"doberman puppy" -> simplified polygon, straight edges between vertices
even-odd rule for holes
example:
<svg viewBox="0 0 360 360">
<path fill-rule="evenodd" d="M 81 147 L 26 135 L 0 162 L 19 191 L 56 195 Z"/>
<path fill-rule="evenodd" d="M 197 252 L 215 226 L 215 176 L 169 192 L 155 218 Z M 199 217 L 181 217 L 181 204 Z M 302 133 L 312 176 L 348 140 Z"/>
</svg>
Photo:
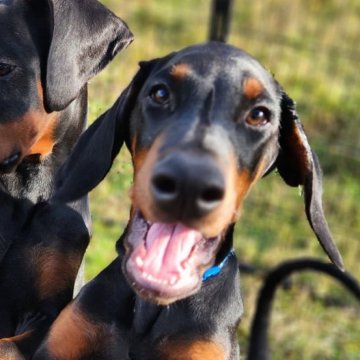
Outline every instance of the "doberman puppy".
<svg viewBox="0 0 360 360">
<path fill-rule="evenodd" d="M 288 185 L 304 187 L 306 213 L 311 226 L 329 257 L 338 267 L 343 268 L 341 257 L 332 239 L 322 210 L 320 169 L 316 156 L 311 150 L 292 101 L 268 72 L 252 57 L 243 51 L 222 43 L 209 43 L 190 47 L 162 58 L 142 63 L 139 72 L 111 109 L 99 118 L 82 136 L 69 160 L 60 171 L 56 200 L 66 202 L 82 196 L 98 184 L 108 171 L 114 158 L 125 141 L 131 153 L 134 170 L 134 181 L 131 192 L 132 204 L 129 223 L 117 246 L 119 255 L 114 262 L 83 288 L 78 297 L 62 312 L 54 323 L 45 341 L 34 356 L 36 360 L 122 359 L 143 360 L 165 359 L 169 360 L 240 359 L 236 331 L 242 312 L 237 260 L 233 252 L 233 226 L 239 216 L 242 202 L 255 182 L 276 167 Z"/>
<path fill-rule="evenodd" d="M 76 246 L 83 252 L 88 240 L 84 236 L 82 226 L 79 221 L 80 234 L 68 232 L 69 237 L 57 235 L 60 228 L 55 215 L 53 220 L 48 212 L 40 227 L 38 211 L 46 212 L 47 207 L 40 203 L 49 198 L 54 190 L 54 177 L 57 170 L 69 155 L 85 126 L 87 111 L 87 81 L 105 67 L 110 60 L 132 40 L 132 35 L 125 23 L 97 1 L 57 0 L 0 0 L 0 215 L 0 338 L 13 338 L 17 340 L 35 326 L 36 320 L 42 312 L 46 301 L 51 320 L 71 298 L 70 293 L 73 286 L 73 275 L 77 270 L 78 248 L 74 254 L 74 262 L 62 261 Z M 71 204 L 89 225 L 87 201 L 85 197 Z M 0 339 L 0 355 L 5 342 Z M 44 280 L 43 272 L 49 273 L 48 280 Z M 57 304 L 51 309 L 49 301 Z M 50 275 L 56 268 L 57 276 Z M 34 346 L 40 339 L 32 341 Z M 81 246 L 76 238 L 82 239 Z M 23 355 L 31 354 L 31 349 Z M 61 232 L 66 235 L 66 228 Z"/>
</svg>

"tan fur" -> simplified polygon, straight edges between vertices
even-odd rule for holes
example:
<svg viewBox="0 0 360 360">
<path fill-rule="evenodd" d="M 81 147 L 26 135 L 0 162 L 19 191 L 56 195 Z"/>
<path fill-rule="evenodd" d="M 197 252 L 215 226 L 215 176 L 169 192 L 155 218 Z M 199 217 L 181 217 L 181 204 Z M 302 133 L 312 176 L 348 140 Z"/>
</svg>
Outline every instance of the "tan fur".
<svg viewBox="0 0 360 360">
<path fill-rule="evenodd" d="M 225 360 L 225 355 L 224 350 L 222 346 L 214 342 L 208 341 L 195 341 L 190 343 L 186 343 L 171 341 L 169 341 L 159 349 L 160 355 L 160 360 Z"/>
<path fill-rule="evenodd" d="M 155 141 L 149 150 L 144 150 L 133 156 L 134 168 L 134 184 L 131 193 L 132 194 L 133 206 L 140 209 L 147 220 L 156 222 L 157 218 L 156 211 L 150 191 L 150 182 L 153 168 L 158 158 L 158 151 L 162 144 L 162 137 L 160 136 Z"/>
<path fill-rule="evenodd" d="M 38 87 L 38 93 L 40 106 L 36 109 L 33 108 L 28 110 L 21 118 L 15 119 L 5 123 L 0 124 L 0 162 L 4 160 L 14 152 L 21 152 L 22 158 L 28 155 L 35 154 L 39 154 L 43 156 L 48 155 L 53 149 L 55 139 L 54 135 L 58 113 L 47 113 L 43 107 L 42 98 L 43 98 L 41 85 L 39 82 Z"/>
<path fill-rule="evenodd" d="M 188 64 L 177 64 L 179 65 L 174 65 L 171 70 L 170 75 L 176 80 L 180 80 L 184 78 L 189 75 L 190 71 L 190 68 Z"/>
<path fill-rule="evenodd" d="M 246 169 L 239 171 L 235 154 L 231 154 L 227 162 L 219 161 L 219 166 L 222 170 L 226 181 L 225 188 L 225 195 L 220 205 L 209 214 L 186 225 L 199 231 L 206 237 L 212 237 L 221 234 L 229 225 L 237 220 L 242 202 L 253 183 L 257 178 L 256 174 L 252 174 Z M 162 143 L 162 139 L 160 136 L 154 143 L 152 147 L 148 150 L 144 150 L 133 155 L 133 160 L 135 172 L 134 179 L 134 185 L 131 194 L 133 202 L 133 206 L 140 209 L 145 218 L 153 222 L 162 222 L 166 221 L 166 214 L 164 214 L 155 206 L 150 190 L 151 174 L 158 158 L 158 151 Z"/>
<path fill-rule="evenodd" d="M 81 262 L 81 256 L 77 254 L 71 254 L 69 255 L 62 253 L 55 249 L 48 247 L 44 247 L 40 245 L 37 245 L 28 250 L 30 252 L 31 268 L 35 270 L 36 286 L 40 299 L 45 299 L 50 296 L 52 296 L 64 290 L 73 284 L 74 281 Z"/>
<path fill-rule="evenodd" d="M 73 305 L 70 305 L 64 309 L 56 320 L 51 329 L 47 341 L 47 348 L 51 356 L 51 358 L 59 360 L 77 360 L 84 357 L 89 353 L 89 349 L 94 349 L 94 345 L 103 343 L 103 339 L 106 335 L 106 329 L 101 325 L 92 323 L 82 312 Z"/>
<path fill-rule="evenodd" d="M 243 88 L 244 93 L 247 98 L 249 99 L 253 99 L 259 96 L 264 90 L 264 88 L 262 84 L 255 78 L 247 78 L 244 83 Z"/>
</svg>

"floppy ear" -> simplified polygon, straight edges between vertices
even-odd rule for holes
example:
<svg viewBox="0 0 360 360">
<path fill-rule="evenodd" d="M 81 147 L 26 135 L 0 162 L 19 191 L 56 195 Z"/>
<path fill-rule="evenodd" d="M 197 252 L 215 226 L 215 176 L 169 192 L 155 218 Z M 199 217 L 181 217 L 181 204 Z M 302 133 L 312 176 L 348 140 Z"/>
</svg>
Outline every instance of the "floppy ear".
<svg viewBox="0 0 360 360">
<path fill-rule="evenodd" d="M 45 98 L 46 106 L 48 111 L 58 111 L 64 109 L 78 94 L 81 89 L 87 82 L 91 78 L 106 66 L 120 50 L 127 46 L 134 38 L 124 22 L 96 0 L 81 1 L 77 0 L 47 0 L 50 7 L 50 27 L 51 39 L 48 57 L 46 75 Z"/>
<path fill-rule="evenodd" d="M 52 200 L 66 203 L 71 202 L 85 195 L 95 187 L 106 175 L 110 169 L 114 159 L 119 152 L 126 138 L 129 131 L 129 120 L 139 92 L 143 84 L 150 73 L 157 60 L 145 63 L 141 63 L 140 69 L 130 84 L 123 92 L 112 107 L 97 119 L 81 136 L 73 151 L 68 159 L 60 169 L 56 177 L 56 190 Z"/>
<path fill-rule="evenodd" d="M 293 186 L 303 185 L 306 215 L 311 226 L 321 245 L 333 263 L 339 268 L 343 270 L 343 262 L 340 254 L 333 240 L 323 211 L 322 202 L 322 178 L 321 169 L 316 155 L 311 149 L 299 118 L 296 111 L 294 102 L 286 93 L 282 91 L 281 106 L 281 118 L 279 142 L 280 148 L 276 164 L 279 173 L 288 185 Z"/>
</svg>

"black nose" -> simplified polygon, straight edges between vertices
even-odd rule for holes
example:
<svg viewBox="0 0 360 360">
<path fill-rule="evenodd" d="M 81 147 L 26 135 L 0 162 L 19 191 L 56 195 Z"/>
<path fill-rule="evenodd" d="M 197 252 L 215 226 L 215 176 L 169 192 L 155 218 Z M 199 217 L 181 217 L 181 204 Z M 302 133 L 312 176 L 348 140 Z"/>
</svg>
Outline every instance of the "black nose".
<svg viewBox="0 0 360 360">
<path fill-rule="evenodd" d="M 11 171 L 15 167 L 19 160 L 21 155 L 20 154 L 19 152 L 16 152 L 0 163 L 0 172 L 2 173 L 6 173 Z"/>
<path fill-rule="evenodd" d="M 208 214 L 218 206 L 224 197 L 225 189 L 225 183 L 223 175 L 217 164 L 210 155 L 205 155 L 201 156 L 186 152 L 173 154 L 160 161 L 154 169 L 153 175 L 151 181 L 151 187 L 153 198 L 157 206 L 169 215 L 169 217 L 175 220 L 191 220 Z"/>
</svg>

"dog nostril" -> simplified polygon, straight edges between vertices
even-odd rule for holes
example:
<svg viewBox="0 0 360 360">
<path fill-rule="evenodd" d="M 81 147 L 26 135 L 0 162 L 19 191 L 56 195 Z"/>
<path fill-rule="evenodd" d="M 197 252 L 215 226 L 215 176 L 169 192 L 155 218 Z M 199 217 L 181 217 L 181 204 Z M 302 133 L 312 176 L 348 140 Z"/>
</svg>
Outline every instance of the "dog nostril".
<svg viewBox="0 0 360 360">
<path fill-rule="evenodd" d="M 177 191 L 177 186 L 176 182 L 173 177 L 170 176 L 165 174 L 159 174 L 154 177 L 152 181 L 155 190 L 163 195 L 172 196 L 176 195 Z"/>
<path fill-rule="evenodd" d="M 224 195 L 224 190 L 221 188 L 213 186 L 214 187 L 211 187 L 202 192 L 200 198 L 203 202 L 210 203 L 216 202 L 221 201 Z"/>
<path fill-rule="evenodd" d="M 205 215 L 217 208 L 221 201 L 224 197 L 224 189 L 220 186 L 210 186 L 203 190 L 200 195 L 197 199 L 196 203 L 199 214 L 204 215 Z"/>
</svg>

